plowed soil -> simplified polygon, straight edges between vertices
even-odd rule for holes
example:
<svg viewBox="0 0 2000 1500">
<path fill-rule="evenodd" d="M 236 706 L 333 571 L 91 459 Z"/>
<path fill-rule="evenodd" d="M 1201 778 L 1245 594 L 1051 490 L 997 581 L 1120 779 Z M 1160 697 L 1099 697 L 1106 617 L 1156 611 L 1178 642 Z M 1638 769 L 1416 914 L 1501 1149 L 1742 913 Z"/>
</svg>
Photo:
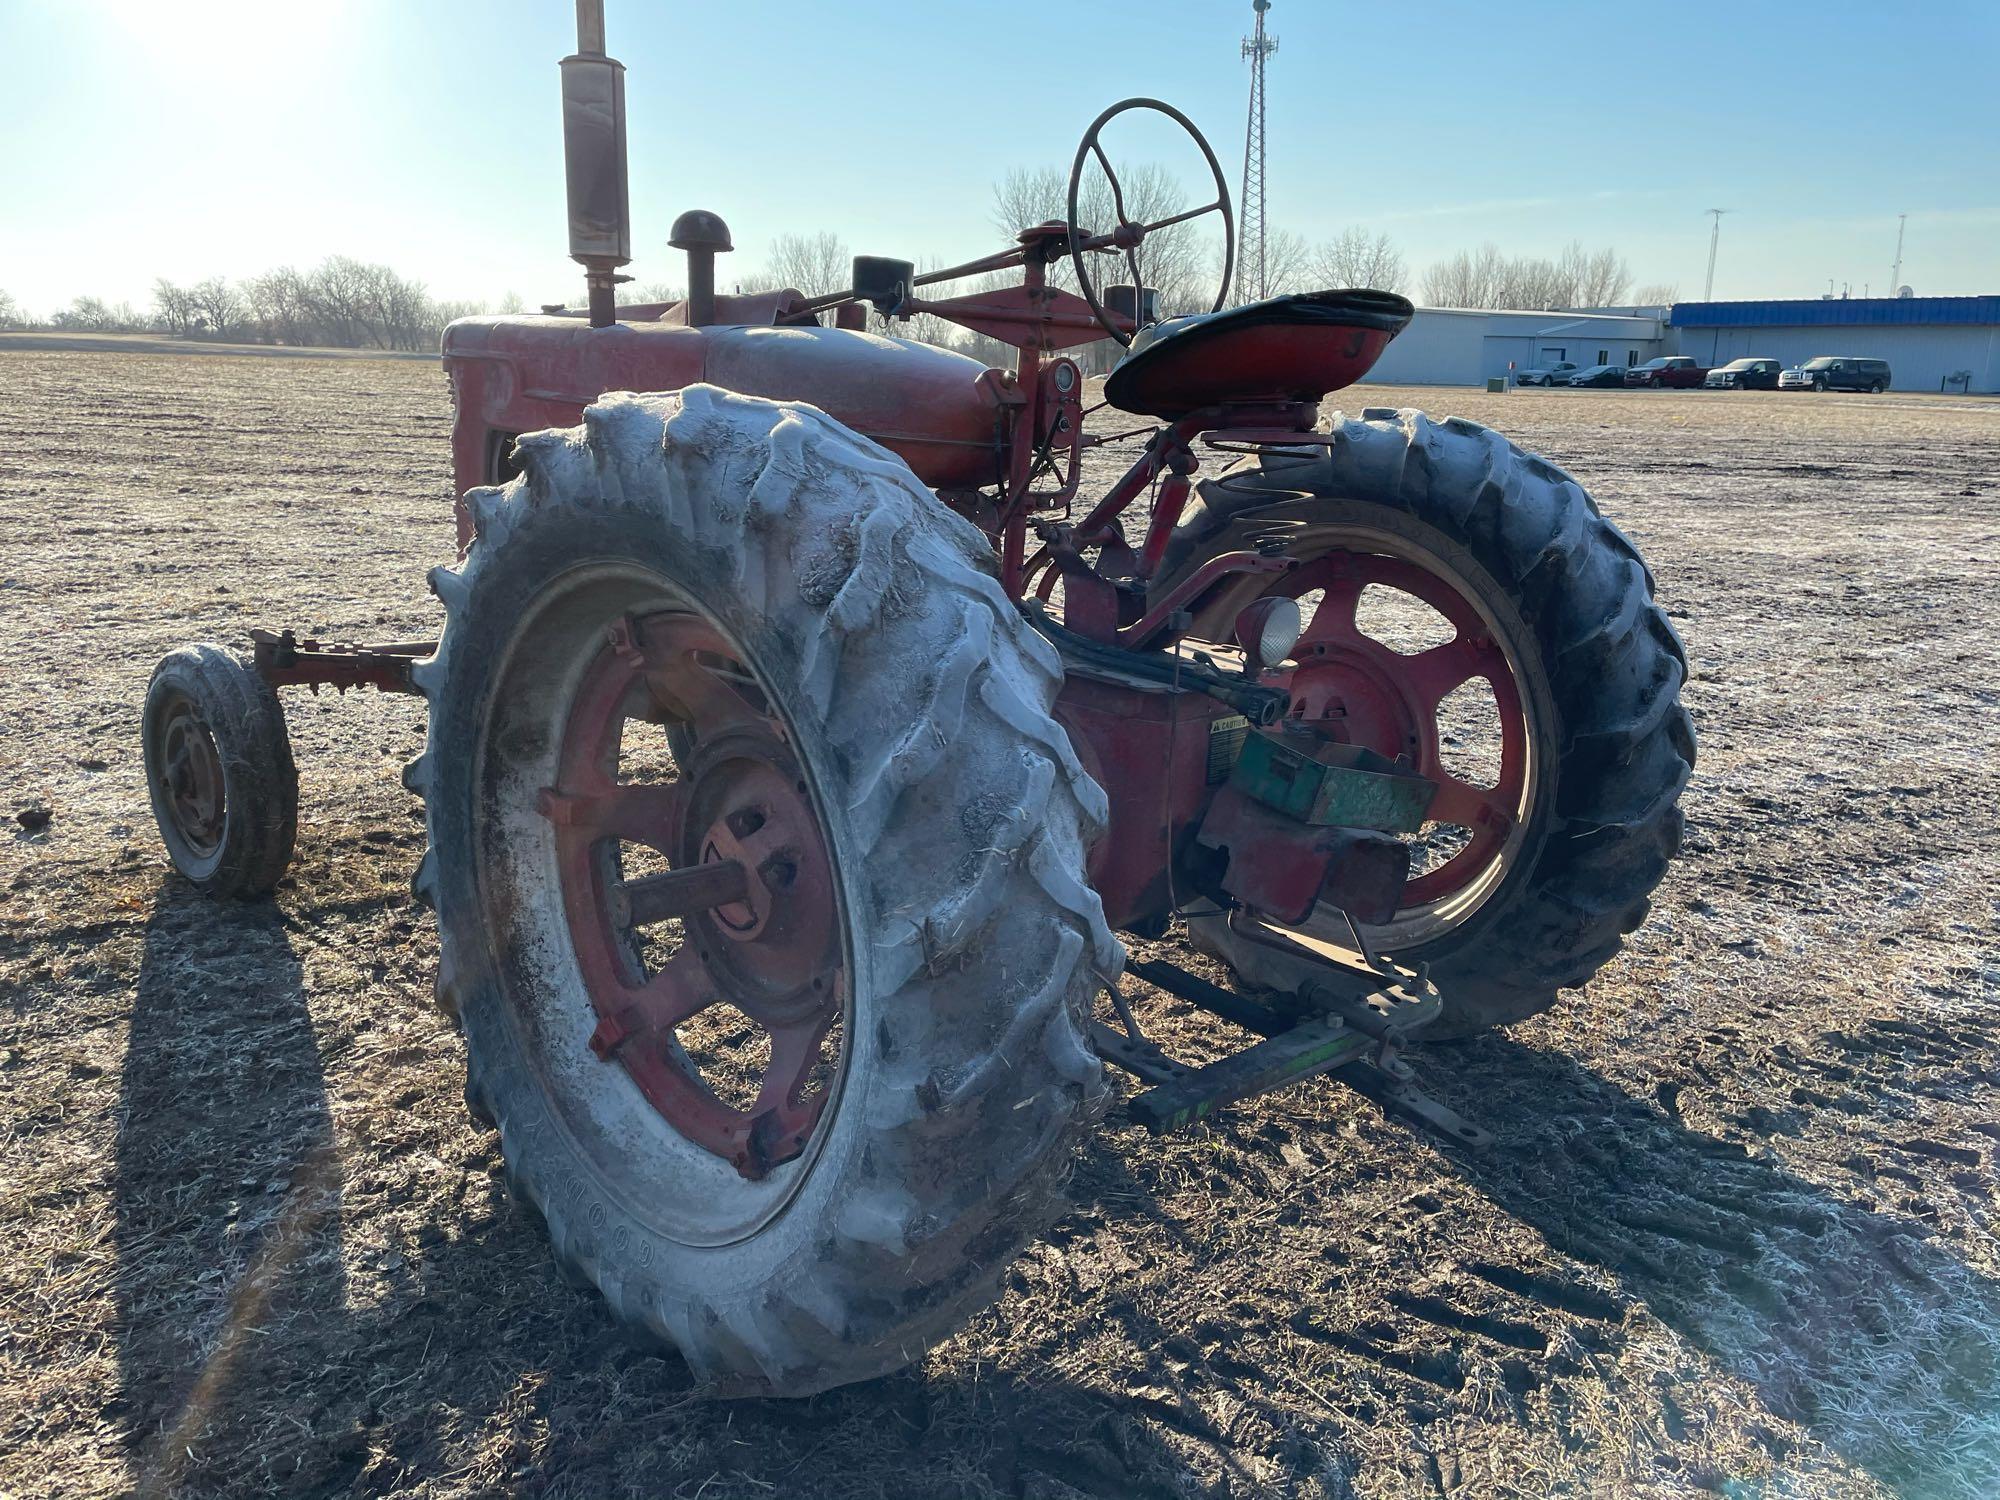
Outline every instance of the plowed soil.
<svg viewBox="0 0 2000 1500">
<path fill-rule="evenodd" d="M 2000 404 L 1917 396 L 1366 390 L 1352 404 L 1420 405 L 1489 422 L 1574 472 L 1647 553 L 1696 669 L 1687 697 L 1702 741 L 1685 854 L 1623 958 L 1543 1019 L 1416 1057 L 1423 1085 L 1499 1138 L 1481 1153 L 1446 1145 L 1322 1079 L 1160 1143 L 1113 1117 L 1074 1169 L 1070 1213 L 1013 1269 L 1004 1301 L 908 1374 L 798 1404 L 708 1399 L 677 1358 L 620 1338 L 596 1298 L 558 1278 L 536 1219 L 502 1191 L 495 1142 L 460 1107 L 461 1044 L 430 1006 L 434 927 L 406 892 L 423 830 L 397 773 L 422 740 L 419 704 L 369 695 L 287 700 L 304 786 L 298 861 L 272 902 L 212 906 L 165 869 L 146 805 L 136 731 L 147 674 L 168 648 L 281 623 L 335 637 L 420 638 L 437 624 L 422 573 L 451 555 L 444 380 L 425 364 L 10 351 L 0 357 L 0 1179 L 0 1493 L 1019 1496 L 1696 1494 L 1985 1496 L 2000 1492 L 2000 950 Z M 1169 1045 L 1201 1040 L 1188 1008 L 1137 985 L 1142 1012 Z"/>
</svg>

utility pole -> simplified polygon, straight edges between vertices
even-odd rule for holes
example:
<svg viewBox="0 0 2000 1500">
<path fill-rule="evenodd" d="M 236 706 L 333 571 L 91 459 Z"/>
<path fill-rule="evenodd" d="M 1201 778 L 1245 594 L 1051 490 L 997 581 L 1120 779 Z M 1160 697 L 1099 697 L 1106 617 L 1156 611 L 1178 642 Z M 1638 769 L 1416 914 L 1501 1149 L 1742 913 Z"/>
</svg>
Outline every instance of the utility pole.
<svg viewBox="0 0 2000 1500">
<path fill-rule="evenodd" d="M 1903 261 L 1904 238 L 1907 218 L 1907 212 L 1898 215 L 1899 223 L 1897 244 L 1890 282 L 1890 296 L 1896 296 L 1901 285 L 1901 268 Z"/>
<path fill-rule="evenodd" d="M 1268 296 L 1265 221 L 1265 60 L 1278 49 L 1278 39 L 1266 35 L 1265 14 L 1271 7 L 1271 0 L 1253 0 L 1255 36 L 1242 39 L 1241 55 L 1251 60 L 1251 77 L 1242 187 L 1237 279 L 1240 300 L 1255 301 Z"/>
<path fill-rule="evenodd" d="M 1714 218 L 1703 301 L 1712 301 L 1713 284 L 1719 238 L 1720 218 L 1730 210 L 1719 208 L 1711 208 L 1707 213 Z"/>
</svg>

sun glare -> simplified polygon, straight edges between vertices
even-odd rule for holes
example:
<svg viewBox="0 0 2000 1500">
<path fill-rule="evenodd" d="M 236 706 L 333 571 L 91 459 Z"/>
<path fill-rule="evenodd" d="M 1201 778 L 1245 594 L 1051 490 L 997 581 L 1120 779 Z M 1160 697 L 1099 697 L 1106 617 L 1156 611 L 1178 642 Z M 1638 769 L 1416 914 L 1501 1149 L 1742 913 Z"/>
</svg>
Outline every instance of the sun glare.
<svg viewBox="0 0 2000 1500">
<path fill-rule="evenodd" d="M 268 80 L 297 79 L 299 66 L 308 60 L 301 49 L 319 43 L 336 28 L 346 7 L 326 0 L 132 0 L 94 0 L 113 34 L 148 54 L 162 70 L 198 76 L 237 87 Z"/>
</svg>

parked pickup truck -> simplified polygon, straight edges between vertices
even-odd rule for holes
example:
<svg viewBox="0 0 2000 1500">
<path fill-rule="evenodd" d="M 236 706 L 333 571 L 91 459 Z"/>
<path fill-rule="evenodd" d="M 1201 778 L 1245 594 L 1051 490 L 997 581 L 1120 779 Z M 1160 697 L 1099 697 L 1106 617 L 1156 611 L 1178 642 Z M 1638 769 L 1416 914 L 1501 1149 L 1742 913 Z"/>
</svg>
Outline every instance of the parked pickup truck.
<svg viewBox="0 0 2000 1500">
<path fill-rule="evenodd" d="M 1776 359 L 1754 357 L 1746 357 L 1709 371 L 1702 383 L 1705 389 L 1751 389 L 1776 390 L 1782 367 Z"/>
<path fill-rule="evenodd" d="M 1626 386 L 1699 388 L 1708 373 L 1707 368 L 1699 366 L 1693 358 L 1684 356 L 1663 356 L 1627 369 L 1624 378 Z"/>
</svg>

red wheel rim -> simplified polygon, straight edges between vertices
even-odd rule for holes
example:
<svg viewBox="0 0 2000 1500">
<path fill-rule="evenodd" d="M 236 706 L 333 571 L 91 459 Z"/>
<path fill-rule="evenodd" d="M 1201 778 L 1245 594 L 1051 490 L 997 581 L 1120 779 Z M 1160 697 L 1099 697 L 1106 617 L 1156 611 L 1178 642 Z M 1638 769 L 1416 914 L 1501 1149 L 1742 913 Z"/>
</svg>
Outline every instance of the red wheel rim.
<svg viewBox="0 0 2000 1500">
<path fill-rule="evenodd" d="M 208 859 L 219 851 L 226 828 L 226 788 L 221 758 L 213 738 L 197 714 L 191 701 L 177 700 L 167 712 L 160 736 L 160 773 L 167 811 L 184 843 L 197 859 Z"/>
<path fill-rule="evenodd" d="M 1458 583 L 1412 558 L 1336 548 L 1303 564 L 1272 591 L 1295 599 L 1323 591 L 1292 654 L 1296 665 L 1281 677 L 1293 695 L 1292 715 L 1340 742 L 1357 744 L 1405 762 L 1438 785 L 1428 819 L 1466 830 L 1468 840 L 1443 863 L 1410 879 L 1400 909 L 1432 908 L 1464 898 L 1489 879 L 1526 818 L 1532 780 L 1529 729 L 1514 665 L 1488 616 Z M 1480 679 L 1490 687 L 1499 727 L 1498 774 L 1492 786 L 1479 786 L 1449 771 L 1442 760 L 1438 709 L 1461 686 Z M 1449 623 L 1454 633 L 1448 641 L 1413 653 L 1402 652 L 1366 633 L 1357 620 L 1361 595 L 1373 584 L 1411 595 Z"/>
<path fill-rule="evenodd" d="M 619 622 L 582 676 L 564 724 L 556 784 L 541 793 L 539 811 L 553 824 L 566 919 L 582 978 L 598 1021 L 590 1043 L 600 1060 L 623 1068 L 653 1108 L 682 1135 L 754 1179 L 804 1151 L 834 1086 L 823 1047 L 846 1002 L 846 977 L 834 873 L 808 782 L 783 728 L 737 650 L 712 626 L 692 613 L 662 612 Z M 747 1103 L 725 1099 L 682 1039 L 681 1028 L 724 1005 L 764 1035 L 769 1055 Z M 621 777 L 629 723 L 661 724 L 670 730 L 678 776 L 634 782 Z M 679 922 L 679 948 L 661 962 L 639 938 L 640 929 Z M 648 851 L 663 870 L 627 880 L 628 851 Z"/>
</svg>

